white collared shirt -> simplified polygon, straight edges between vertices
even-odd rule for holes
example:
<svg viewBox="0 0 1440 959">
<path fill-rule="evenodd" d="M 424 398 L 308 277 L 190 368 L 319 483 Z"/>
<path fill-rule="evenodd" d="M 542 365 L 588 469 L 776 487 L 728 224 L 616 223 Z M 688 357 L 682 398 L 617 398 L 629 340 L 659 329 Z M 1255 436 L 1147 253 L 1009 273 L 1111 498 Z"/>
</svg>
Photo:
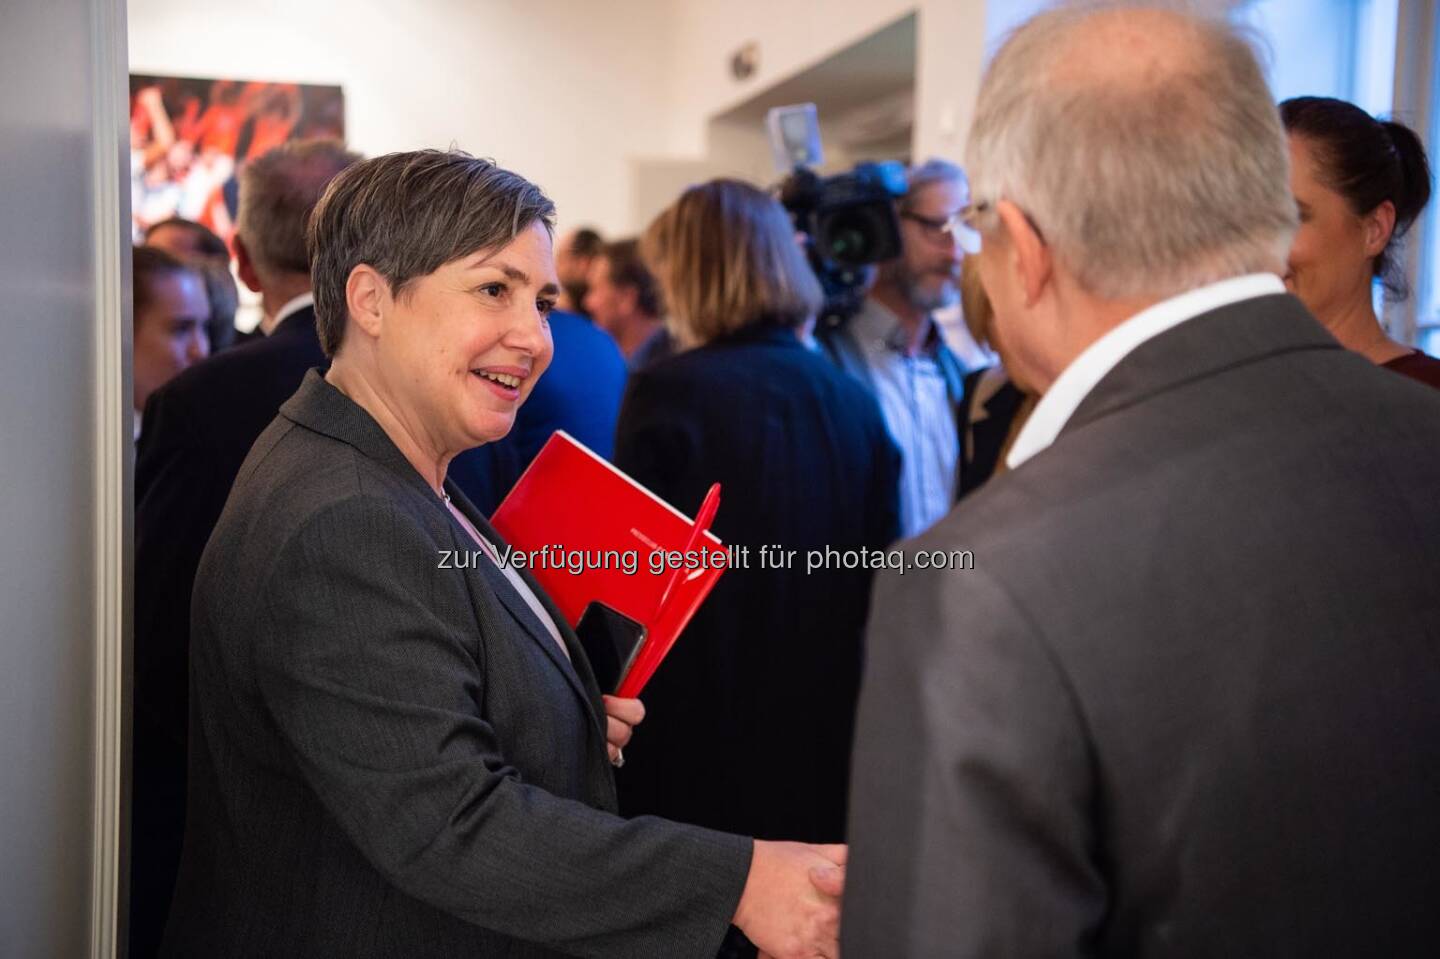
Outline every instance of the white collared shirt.
<svg viewBox="0 0 1440 959">
<path fill-rule="evenodd" d="M 301 310 L 313 306 L 314 302 L 313 292 L 306 292 L 289 300 L 278 309 L 273 318 L 268 324 L 262 323 L 262 328 L 266 335 L 272 332 L 288 317 Z"/>
<path fill-rule="evenodd" d="M 904 348 L 909 336 L 894 313 L 872 298 L 867 298 L 847 327 L 868 368 L 870 383 L 888 430 L 901 453 L 901 470 L 899 487 L 900 533 L 903 538 L 915 537 L 939 520 L 955 505 L 959 446 L 956 413 L 933 345 L 912 356 Z"/>
<path fill-rule="evenodd" d="M 488 559 L 498 568 L 545 629 L 566 659 L 570 660 L 570 653 L 556 624 L 543 604 L 516 570 L 509 564 L 500 562 L 498 550 L 480 533 L 478 529 L 447 496 L 444 503 L 452 515 L 482 550 Z"/>
<path fill-rule="evenodd" d="M 1050 446 L 1084 399 L 1104 377 L 1130 353 L 1145 342 L 1199 315 L 1243 300 L 1285 292 L 1285 286 L 1278 276 L 1268 273 L 1256 273 L 1216 282 L 1159 302 L 1127 319 L 1095 341 L 1065 368 L 1038 402 L 1013 444 L 1005 461 L 1012 470 Z"/>
</svg>

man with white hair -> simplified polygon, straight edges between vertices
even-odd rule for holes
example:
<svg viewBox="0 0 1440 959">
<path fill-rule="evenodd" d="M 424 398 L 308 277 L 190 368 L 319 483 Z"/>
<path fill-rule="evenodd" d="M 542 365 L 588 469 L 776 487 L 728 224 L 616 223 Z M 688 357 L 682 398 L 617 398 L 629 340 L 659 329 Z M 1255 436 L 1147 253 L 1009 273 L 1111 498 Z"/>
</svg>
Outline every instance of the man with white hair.
<svg viewBox="0 0 1440 959">
<path fill-rule="evenodd" d="M 973 570 L 882 574 L 877 583 L 854 756 L 844 956 L 1398 956 L 1432 954 L 1440 937 L 1440 550 L 1440 397 L 1343 351 L 1280 283 L 1296 218 L 1280 121 L 1251 48 L 1226 23 L 1150 7 L 1086 7 L 1044 13 L 1018 30 L 997 54 L 983 81 L 967 151 L 981 271 L 1012 376 L 1043 396 L 1009 453 L 1010 472 L 985 486 L 909 549 L 973 551 Z"/>
</svg>

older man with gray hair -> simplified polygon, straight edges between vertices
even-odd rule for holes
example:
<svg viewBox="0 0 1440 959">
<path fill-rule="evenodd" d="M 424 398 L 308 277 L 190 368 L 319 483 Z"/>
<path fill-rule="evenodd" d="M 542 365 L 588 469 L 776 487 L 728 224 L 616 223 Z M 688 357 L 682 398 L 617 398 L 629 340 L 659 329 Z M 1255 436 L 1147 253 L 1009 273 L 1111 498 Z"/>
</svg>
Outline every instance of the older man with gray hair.
<svg viewBox="0 0 1440 959">
<path fill-rule="evenodd" d="M 1295 221 L 1280 121 L 1251 47 L 1224 22 L 1146 6 L 1088 6 L 1045 13 L 1020 28 L 999 51 L 984 78 L 968 147 L 982 272 L 1011 374 L 1042 397 L 1009 454 L 1010 471 L 968 499 L 914 548 L 974 550 L 975 570 L 881 575 L 877 587 L 855 753 L 843 953 L 849 959 L 877 956 L 1279 956 L 1431 954 L 1440 938 L 1440 592 L 1440 398 L 1341 349 L 1279 281 Z"/>
<path fill-rule="evenodd" d="M 223 352 L 185 371 L 153 394 L 146 407 L 136 462 L 133 787 L 130 955 L 151 956 L 158 946 L 179 861 L 186 806 L 186 768 L 191 592 L 199 560 L 250 447 L 301 382 L 308 369 L 326 364 L 317 336 L 305 239 L 306 221 L 331 179 L 360 157 L 335 140 L 286 143 L 247 163 L 241 172 L 236 253 L 240 278 L 262 295 L 266 335 Z"/>
</svg>

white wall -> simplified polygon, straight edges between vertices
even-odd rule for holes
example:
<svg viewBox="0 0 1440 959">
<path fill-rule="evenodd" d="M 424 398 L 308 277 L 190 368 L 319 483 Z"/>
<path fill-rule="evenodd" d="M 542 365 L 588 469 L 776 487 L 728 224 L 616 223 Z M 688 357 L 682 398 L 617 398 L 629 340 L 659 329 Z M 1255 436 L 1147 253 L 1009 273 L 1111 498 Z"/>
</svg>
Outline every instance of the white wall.
<svg viewBox="0 0 1440 959">
<path fill-rule="evenodd" d="M 0 285 L 5 341 L 0 362 L 0 577 L 0 957 L 103 956 L 113 945 L 119 853 L 121 657 L 127 610 L 122 609 L 130 439 L 128 240 L 123 80 L 123 5 L 117 0 L 6 0 L 0 40 Z"/>
<path fill-rule="evenodd" d="M 671 74 L 669 80 L 670 150 L 683 154 L 699 154 L 705 150 L 704 133 L 706 121 L 779 82 L 815 64 L 916 9 L 914 0 L 680 0 L 671 6 Z M 737 81 L 730 74 L 730 55 L 749 40 L 759 43 L 759 68 L 747 80 Z"/>
<path fill-rule="evenodd" d="M 912 153 L 919 162 L 937 156 L 961 163 L 984 63 L 987 20 L 995 15 L 988 8 L 1014 5 L 1014 0 L 925 0 L 920 4 L 918 26 L 916 107 Z"/>
<path fill-rule="evenodd" d="M 666 145 L 668 0 L 409 0 L 403 4 L 381 0 L 129 0 L 129 31 L 131 72 L 339 84 L 344 88 L 348 141 L 365 154 L 454 145 L 494 159 L 539 183 L 558 204 L 561 226 L 592 222 L 608 232 L 631 229 L 632 204 L 629 157 L 662 153 Z"/>
<path fill-rule="evenodd" d="M 562 227 L 588 221 L 611 233 L 635 230 L 657 191 L 642 180 L 654 169 L 636 160 L 704 161 L 709 151 L 707 131 L 710 119 L 914 11 L 919 13 L 915 154 L 959 157 L 983 63 L 987 0 L 527 0 L 414 0 L 405 4 L 358 0 L 345 4 L 314 0 L 129 0 L 131 72 L 341 84 L 346 94 L 348 140 L 365 154 L 451 144 L 492 157 L 540 183 L 558 203 Z M 751 39 L 760 45 L 759 69 L 744 82 L 729 75 L 730 54 Z M 1001 11 L 1014 0 L 989 0 L 988 6 Z"/>
<path fill-rule="evenodd" d="M 988 17 L 1001 17 L 1017 0 L 817 0 L 704 0 L 676 3 L 672 23 L 674 48 L 670 84 L 670 149 L 678 154 L 699 157 L 707 151 L 705 122 L 766 89 L 827 58 L 907 14 L 917 12 L 916 108 L 913 151 L 918 159 L 939 154 L 959 161 L 983 66 Z M 729 73 L 729 56 L 747 40 L 759 43 L 759 68 L 750 78 L 738 82 Z M 1024 0 L 1027 7 L 1039 7 L 1042 0 Z"/>
</svg>

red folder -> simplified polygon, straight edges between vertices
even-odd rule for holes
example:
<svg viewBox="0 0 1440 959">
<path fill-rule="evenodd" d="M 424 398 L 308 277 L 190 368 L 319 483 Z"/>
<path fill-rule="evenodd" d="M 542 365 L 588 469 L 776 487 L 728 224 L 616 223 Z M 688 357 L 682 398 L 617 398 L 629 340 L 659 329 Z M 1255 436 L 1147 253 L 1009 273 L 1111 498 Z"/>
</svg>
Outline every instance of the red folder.
<svg viewBox="0 0 1440 959">
<path fill-rule="evenodd" d="M 646 627 L 645 641 L 615 694 L 624 697 L 636 697 L 722 574 L 729 554 L 707 528 L 718 498 L 718 487 L 711 491 L 696 523 L 567 434 L 558 430 L 549 440 L 493 515 L 491 523 L 514 550 L 538 560 L 525 565 L 573 627 L 592 601 L 606 604 Z"/>
</svg>

